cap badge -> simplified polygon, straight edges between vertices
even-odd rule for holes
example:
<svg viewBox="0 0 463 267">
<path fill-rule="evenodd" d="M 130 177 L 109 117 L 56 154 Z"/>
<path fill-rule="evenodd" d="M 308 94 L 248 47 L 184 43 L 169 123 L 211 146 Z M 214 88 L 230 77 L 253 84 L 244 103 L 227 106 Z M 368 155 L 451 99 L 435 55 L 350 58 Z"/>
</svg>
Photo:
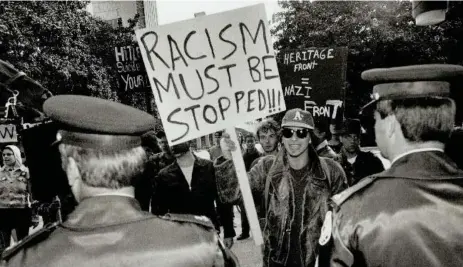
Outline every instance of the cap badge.
<svg viewBox="0 0 463 267">
<path fill-rule="evenodd" d="M 379 100 L 380 96 L 379 93 L 375 93 L 371 95 L 371 99 L 374 100 Z"/>
<path fill-rule="evenodd" d="M 293 119 L 294 120 L 302 120 L 302 116 L 299 111 L 297 111 Z"/>
</svg>

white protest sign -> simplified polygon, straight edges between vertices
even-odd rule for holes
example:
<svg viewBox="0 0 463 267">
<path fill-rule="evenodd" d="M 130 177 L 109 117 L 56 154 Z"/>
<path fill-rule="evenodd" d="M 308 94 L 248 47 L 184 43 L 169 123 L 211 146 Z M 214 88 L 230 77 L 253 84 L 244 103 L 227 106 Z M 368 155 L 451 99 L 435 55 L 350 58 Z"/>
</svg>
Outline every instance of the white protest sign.
<svg viewBox="0 0 463 267">
<path fill-rule="evenodd" d="M 7 143 L 18 142 L 16 127 L 16 126 L 12 124 L 6 124 L 8 125 L 3 124 L 5 125 L 0 125 L 0 143 Z"/>
<path fill-rule="evenodd" d="M 243 8 L 152 28 L 138 29 L 136 33 L 142 55 L 160 116 L 170 145 L 181 143 L 234 125 L 246 121 L 250 121 L 280 112 L 285 110 L 285 104 L 265 11 L 264 3 Z"/>
</svg>

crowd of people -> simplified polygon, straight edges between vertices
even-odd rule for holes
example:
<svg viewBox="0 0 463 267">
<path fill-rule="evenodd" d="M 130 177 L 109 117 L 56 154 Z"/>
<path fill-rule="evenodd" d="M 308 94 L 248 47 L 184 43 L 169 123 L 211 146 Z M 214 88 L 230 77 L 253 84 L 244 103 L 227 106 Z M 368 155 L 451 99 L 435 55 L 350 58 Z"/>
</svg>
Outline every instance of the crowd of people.
<svg viewBox="0 0 463 267">
<path fill-rule="evenodd" d="M 239 260 L 231 251 L 236 236 L 234 224 L 234 206 L 241 212 L 241 232 L 236 240 L 248 239 L 251 234 L 231 152 L 240 146 L 264 241 L 262 262 L 264 267 L 335 266 L 463 266 L 463 232 L 460 227 L 463 220 L 463 172 L 444 151 L 455 125 L 455 103 L 449 96 L 450 88 L 448 78 L 463 77 L 463 67 L 427 65 L 366 71 L 361 75 L 364 79 L 375 83 L 373 101 L 363 108 L 362 112 L 372 114 L 377 145 L 381 153 L 392 165 L 386 169 L 376 155 L 361 149 L 362 122 L 355 118 L 346 119 L 335 133 L 329 122 L 301 109 L 287 110 L 280 124 L 268 117 L 259 122 L 255 132 L 243 136 L 243 144 L 235 144 L 227 132 L 215 132 L 216 144 L 208 150 L 209 159 L 198 156 L 190 142 L 169 146 L 164 131 L 153 132 L 154 119 L 151 115 L 121 104 L 100 99 L 80 96 L 54 96 L 44 103 L 44 112 L 62 125 L 57 138 L 62 167 L 78 206 L 62 221 L 52 222 L 26 238 L 33 220 L 28 169 L 22 163 L 20 150 L 11 144 L 2 151 L 3 166 L 0 170 L 0 211 L 4 219 L 0 220 L 1 249 L 10 246 L 11 232 L 14 228 L 19 244 L 2 252 L 3 266 L 201 266 L 239 266 Z M 72 105 L 86 106 L 89 113 L 76 113 L 68 108 Z M 258 142 L 263 151 L 255 148 Z"/>
</svg>

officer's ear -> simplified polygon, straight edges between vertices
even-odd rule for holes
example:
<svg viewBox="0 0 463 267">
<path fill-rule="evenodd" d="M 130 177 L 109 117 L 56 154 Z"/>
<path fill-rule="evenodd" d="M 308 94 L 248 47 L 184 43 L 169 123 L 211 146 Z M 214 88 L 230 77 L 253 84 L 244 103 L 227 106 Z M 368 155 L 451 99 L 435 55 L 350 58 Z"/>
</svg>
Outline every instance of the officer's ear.
<svg viewBox="0 0 463 267">
<path fill-rule="evenodd" d="M 74 196 L 77 201 L 79 202 L 81 198 L 82 188 L 81 189 L 82 185 L 81 175 L 78 167 L 76 162 L 75 161 L 72 157 L 67 157 L 66 160 L 66 166 L 65 170 L 67 175 L 69 185 Z"/>
<path fill-rule="evenodd" d="M 402 135 L 401 127 L 395 115 L 396 114 L 390 114 L 385 118 L 386 126 L 386 131 L 387 137 L 391 138 L 391 137 L 399 135 Z"/>
<path fill-rule="evenodd" d="M 76 162 L 75 161 L 72 157 L 67 157 L 66 160 L 65 169 L 68 179 L 69 185 L 72 187 L 75 183 L 79 181 L 80 183 L 81 177 L 80 172 Z"/>
</svg>

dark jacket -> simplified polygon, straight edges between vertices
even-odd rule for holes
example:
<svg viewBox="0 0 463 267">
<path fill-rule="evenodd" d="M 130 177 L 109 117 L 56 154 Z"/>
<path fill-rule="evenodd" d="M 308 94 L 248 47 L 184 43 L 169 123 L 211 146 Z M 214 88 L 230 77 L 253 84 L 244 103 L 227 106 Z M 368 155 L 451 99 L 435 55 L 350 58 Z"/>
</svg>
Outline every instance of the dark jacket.
<svg viewBox="0 0 463 267">
<path fill-rule="evenodd" d="M 191 183 L 191 190 L 184 175 L 177 162 L 175 162 L 163 169 L 155 179 L 154 188 L 151 205 L 151 212 L 156 215 L 162 215 L 169 213 L 190 214 L 207 216 L 219 230 L 219 226 L 216 209 L 215 210 L 214 201 L 218 201 L 216 180 L 214 168 L 212 162 L 208 160 L 195 157 Z M 233 225 L 224 225 L 225 237 L 234 236 Z M 233 214 L 224 214 L 219 210 L 222 221 L 226 221 L 232 223 L 228 218 L 222 216 L 233 216 Z"/>
<path fill-rule="evenodd" d="M 358 152 L 356 160 L 353 164 L 349 163 L 346 156 L 341 149 L 340 163 L 344 170 L 346 174 L 349 186 L 353 186 L 354 185 L 363 178 L 384 171 L 384 167 L 380 159 L 370 152 L 366 152 L 360 151 Z"/>
<path fill-rule="evenodd" d="M 463 266 L 463 172 L 444 153 L 435 151 L 411 153 L 399 159 L 386 171 L 361 180 L 357 185 L 346 190 L 333 198 L 335 204 L 332 234 L 333 242 L 329 249 L 330 266 L 386 266 L 390 267 L 413 266 L 431 266 L 435 267 L 454 266 Z"/>
<path fill-rule="evenodd" d="M 141 211 L 137 201 L 130 197 L 118 196 L 98 196 L 83 200 L 76 209 L 63 224 L 45 228 L 29 237 L 12 249 L 5 251 L 2 256 L 2 266 L 45 266 L 49 267 L 74 266 L 96 267 L 105 266 L 160 266 L 167 267 L 190 266 L 200 267 L 207 266 L 224 266 L 220 262 L 221 252 L 217 245 L 218 239 L 210 221 L 204 217 L 200 218 L 183 215 L 174 215 L 160 218 Z"/>
<path fill-rule="evenodd" d="M 149 211 L 150 202 L 153 190 L 153 185 L 156 175 L 164 168 L 171 164 L 175 161 L 175 157 L 167 157 L 164 152 L 153 154 L 147 152 L 148 160 L 145 166 L 144 172 L 140 176 L 135 178 L 133 184 L 135 191 L 135 197 L 140 204 L 141 208 L 145 211 Z"/>
<path fill-rule="evenodd" d="M 267 156 L 262 158 L 248 173 L 251 188 L 254 196 L 260 195 L 260 199 L 255 199 L 255 204 L 262 203 L 258 209 L 261 217 L 263 211 L 265 218 L 265 226 L 263 230 L 264 246 L 264 266 L 285 266 L 289 255 L 291 223 L 294 217 L 293 211 L 294 207 L 293 197 L 294 193 L 292 179 L 286 157 L 286 153 L 284 149 L 276 156 Z M 325 211 L 328 209 L 328 198 L 344 189 L 345 174 L 339 164 L 330 159 L 324 159 L 330 171 L 329 180 L 321 166 L 320 159 L 316 154 L 315 150 L 310 149 L 309 161 L 306 178 L 310 180 L 305 189 L 303 208 L 303 218 L 301 234 L 301 241 L 302 261 L 305 266 L 313 266 L 315 262 L 315 257 L 317 250 L 317 243 Z M 224 173 L 228 172 L 228 176 L 220 176 L 220 179 L 231 179 L 234 172 L 228 170 L 234 170 L 232 160 L 225 161 L 218 158 L 216 166 L 219 172 Z M 270 184 L 268 198 L 268 211 L 264 209 L 264 200 L 265 182 L 269 178 Z"/>
</svg>

